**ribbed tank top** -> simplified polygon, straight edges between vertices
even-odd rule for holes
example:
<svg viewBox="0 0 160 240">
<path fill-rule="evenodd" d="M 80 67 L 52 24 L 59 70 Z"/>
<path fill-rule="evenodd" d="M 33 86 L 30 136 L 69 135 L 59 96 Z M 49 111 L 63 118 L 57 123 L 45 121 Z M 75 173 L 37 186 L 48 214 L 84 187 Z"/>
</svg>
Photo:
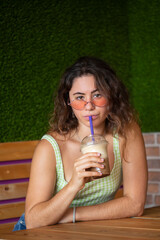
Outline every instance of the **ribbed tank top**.
<svg viewBox="0 0 160 240">
<path fill-rule="evenodd" d="M 121 184 L 122 180 L 122 166 L 120 153 L 119 146 L 119 140 L 117 135 L 113 139 L 114 162 L 114 165 L 110 175 L 102 178 L 99 178 L 93 181 L 86 183 L 84 188 L 78 192 L 78 193 L 72 202 L 70 206 L 71 207 L 85 206 L 94 205 L 109 201 L 110 200 L 114 198 L 115 194 L 119 188 Z M 62 160 L 61 156 L 60 149 L 56 141 L 52 136 L 48 135 L 44 135 L 41 139 L 46 139 L 52 146 L 54 150 L 56 158 L 56 184 L 54 192 L 54 195 L 60 191 L 66 184 L 68 184 L 64 177 L 64 173 Z"/>
</svg>

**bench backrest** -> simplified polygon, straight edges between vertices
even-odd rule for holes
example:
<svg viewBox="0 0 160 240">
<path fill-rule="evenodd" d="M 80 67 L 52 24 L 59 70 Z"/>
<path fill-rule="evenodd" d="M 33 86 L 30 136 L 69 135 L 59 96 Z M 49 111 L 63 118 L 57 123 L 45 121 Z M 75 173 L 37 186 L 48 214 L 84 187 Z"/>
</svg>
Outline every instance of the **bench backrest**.
<svg viewBox="0 0 160 240">
<path fill-rule="evenodd" d="M 21 215 L 24 211 L 24 205 L 30 172 L 30 167 L 33 154 L 35 148 L 39 141 L 27 141 L 25 142 L 18 142 L 4 143 L 0 143 L 0 224 L 7 223 L 15 222 Z"/>
<path fill-rule="evenodd" d="M 17 222 L 17 221 L 24 211 L 25 205 L 25 200 L 28 184 L 30 172 L 30 167 L 33 154 L 35 148 L 39 141 L 28 141 L 24 142 L 18 142 L 4 143 L 0 143 L 0 229 L 4 229 L 4 225 L 9 225 L 11 230 L 13 227 L 13 223 Z M 117 193 L 115 197 L 120 197 L 123 193 L 122 187 Z"/>
</svg>

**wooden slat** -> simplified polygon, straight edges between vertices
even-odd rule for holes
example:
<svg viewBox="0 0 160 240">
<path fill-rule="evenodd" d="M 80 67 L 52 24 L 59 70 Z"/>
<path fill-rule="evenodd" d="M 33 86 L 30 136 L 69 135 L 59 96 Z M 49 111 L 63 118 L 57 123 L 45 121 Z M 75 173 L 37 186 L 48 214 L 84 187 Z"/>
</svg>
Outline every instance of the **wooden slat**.
<svg viewBox="0 0 160 240">
<path fill-rule="evenodd" d="M 25 141 L 23 142 L 14 142 L 4 143 L 0 143 L 0 161 L 20 160 L 21 159 L 31 159 L 33 155 L 34 150 L 39 141 Z"/>
<path fill-rule="evenodd" d="M 155 221 L 148 221 L 148 228 L 144 227 L 144 220 L 136 221 L 140 219 L 132 219 L 131 221 L 135 223 L 134 226 L 127 227 L 128 219 L 125 219 L 125 225 L 121 227 L 121 219 L 117 220 L 107 220 L 99 221 L 78 222 L 74 224 L 73 223 L 63 224 L 59 224 L 52 226 L 43 227 L 30 229 L 29 230 L 17 231 L 13 233 L 7 234 L 2 235 L 3 239 L 11 239 L 16 240 L 21 239 L 26 240 L 30 239 L 37 240 L 41 240 L 45 239 L 46 240 L 55 239 L 62 240 L 66 239 L 75 240 L 90 240 L 88 239 L 97 240 L 97 239 L 104 240 L 108 239 L 111 240 L 159 240 L 160 229 L 155 229 L 154 226 Z M 157 225 L 160 226 L 158 222 L 156 221 Z M 108 225 L 108 221 L 112 224 Z M 115 223 L 118 222 L 118 224 Z"/>
<path fill-rule="evenodd" d="M 4 204 L 0 205 L 0 220 L 2 220 L 10 218 L 15 218 L 19 217 L 24 213 L 25 207 L 25 203 L 23 202 L 17 202 L 19 203 Z"/>
<path fill-rule="evenodd" d="M 4 165 L 0 166 L 0 180 L 19 179 L 22 178 L 28 178 L 30 174 L 30 168 L 31 164 L 30 163 L 26 163 L 24 164 L 8 165 Z"/>
<path fill-rule="evenodd" d="M 150 217 L 153 215 L 149 213 L 150 219 L 142 219 L 128 218 L 112 220 L 93 221 L 81 222 L 62 224 L 56 224 L 56 225 L 37 228 L 21 231 L 17 231 L 13 233 L 7 234 L 1 234 L 1 238 L 6 239 L 12 239 L 19 240 L 17 239 L 29 240 L 27 239 L 39 240 L 43 239 L 48 240 L 53 238 L 61 240 L 68 239 L 86 240 L 90 239 L 95 240 L 99 239 L 104 240 L 108 239 L 111 240 L 134 240 L 132 239 L 141 240 L 159 240 L 160 232 L 160 220 L 154 220 Z M 156 209 L 159 211 L 159 208 Z"/>
<path fill-rule="evenodd" d="M 136 218 L 145 219 L 149 218 L 148 219 L 152 218 L 153 219 L 159 219 L 160 221 L 160 206 L 155 206 L 157 207 L 149 208 L 144 209 L 144 211 L 143 215 L 139 217 L 134 217 Z"/>
<path fill-rule="evenodd" d="M 1 235 L 2 234 L 9 233 L 13 231 L 14 225 L 17 223 L 15 222 L 11 223 L 3 224 L 0 224 L 0 237 Z"/>
<path fill-rule="evenodd" d="M 152 218 L 159 218 L 160 220 L 160 207 L 158 206 L 156 207 L 151 208 L 153 209 L 149 208 L 144 210 L 144 212 L 143 217 L 146 218 L 152 216 Z"/>
<path fill-rule="evenodd" d="M 18 198 L 22 198 L 26 196 L 26 194 L 28 186 L 28 182 L 23 182 L 19 183 L 15 183 L 7 184 L 0 185 L 0 200 L 14 199 Z"/>
</svg>

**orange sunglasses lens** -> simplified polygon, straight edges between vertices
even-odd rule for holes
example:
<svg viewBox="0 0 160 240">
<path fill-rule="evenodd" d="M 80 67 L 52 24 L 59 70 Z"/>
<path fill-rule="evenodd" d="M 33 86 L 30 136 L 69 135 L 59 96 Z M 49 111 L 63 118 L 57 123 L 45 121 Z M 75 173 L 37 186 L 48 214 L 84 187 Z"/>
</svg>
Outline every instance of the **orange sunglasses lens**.
<svg viewBox="0 0 160 240">
<path fill-rule="evenodd" d="M 71 104 L 72 107 L 78 110 L 83 109 L 85 106 L 86 102 L 81 100 L 74 100 Z"/>
<path fill-rule="evenodd" d="M 104 97 L 100 97 L 102 98 L 96 98 L 92 100 L 94 101 L 92 101 L 94 105 L 101 107 L 106 105 L 107 103 L 107 99 Z"/>
<path fill-rule="evenodd" d="M 80 110 L 84 109 L 84 108 L 87 103 L 86 101 L 82 100 L 74 100 L 68 105 L 70 105 L 75 109 Z M 107 103 L 107 99 L 104 97 L 99 97 L 101 98 L 96 98 L 91 101 L 91 103 L 95 105 L 96 106 L 102 107 L 106 105 Z"/>
</svg>

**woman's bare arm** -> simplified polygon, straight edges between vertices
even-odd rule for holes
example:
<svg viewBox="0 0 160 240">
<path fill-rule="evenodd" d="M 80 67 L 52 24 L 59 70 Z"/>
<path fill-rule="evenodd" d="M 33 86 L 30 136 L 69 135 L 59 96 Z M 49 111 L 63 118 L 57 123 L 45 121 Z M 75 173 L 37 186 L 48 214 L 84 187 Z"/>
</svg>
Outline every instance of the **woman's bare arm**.
<svg viewBox="0 0 160 240">
<path fill-rule="evenodd" d="M 112 219 L 128 217 L 135 216 L 139 216 L 143 213 L 146 196 L 147 186 L 147 167 L 145 151 L 144 143 L 142 135 L 140 130 L 138 126 L 134 124 L 131 129 L 127 129 L 127 139 L 126 146 L 124 150 L 123 169 L 123 197 L 109 201 L 105 203 L 94 206 L 78 207 L 76 210 L 76 221 L 100 220 L 103 219 Z M 60 222 L 68 222 L 72 213 L 68 210 Z"/>
<path fill-rule="evenodd" d="M 85 179 L 92 176 L 96 176 L 100 175 L 97 172 L 93 173 L 85 171 L 84 170 L 89 167 L 101 167 L 101 164 L 97 163 L 101 161 L 100 156 L 96 153 L 87 154 L 81 157 L 76 160 L 74 165 L 73 174 L 70 182 L 61 190 L 54 196 L 53 195 L 55 187 L 56 179 L 56 161 L 54 151 L 50 143 L 46 140 L 42 140 L 37 147 L 33 157 L 31 171 L 29 186 L 26 199 L 25 219 L 27 228 L 32 228 L 54 224 L 56 224 L 63 216 L 68 209 L 76 194 L 81 189 L 85 186 Z M 72 216 L 70 216 L 70 221 L 72 220 Z M 72 209 L 69 210 L 72 212 Z"/>
<path fill-rule="evenodd" d="M 27 228 L 32 228 L 56 223 L 62 216 L 69 206 L 76 193 L 70 186 L 69 184 L 61 191 L 54 197 L 52 197 L 54 192 L 55 185 L 56 179 L 56 161 L 54 151 L 50 143 L 43 139 L 39 144 L 33 156 L 31 172 L 29 186 L 27 194 L 26 203 L 25 216 L 26 224 Z"/>
</svg>

